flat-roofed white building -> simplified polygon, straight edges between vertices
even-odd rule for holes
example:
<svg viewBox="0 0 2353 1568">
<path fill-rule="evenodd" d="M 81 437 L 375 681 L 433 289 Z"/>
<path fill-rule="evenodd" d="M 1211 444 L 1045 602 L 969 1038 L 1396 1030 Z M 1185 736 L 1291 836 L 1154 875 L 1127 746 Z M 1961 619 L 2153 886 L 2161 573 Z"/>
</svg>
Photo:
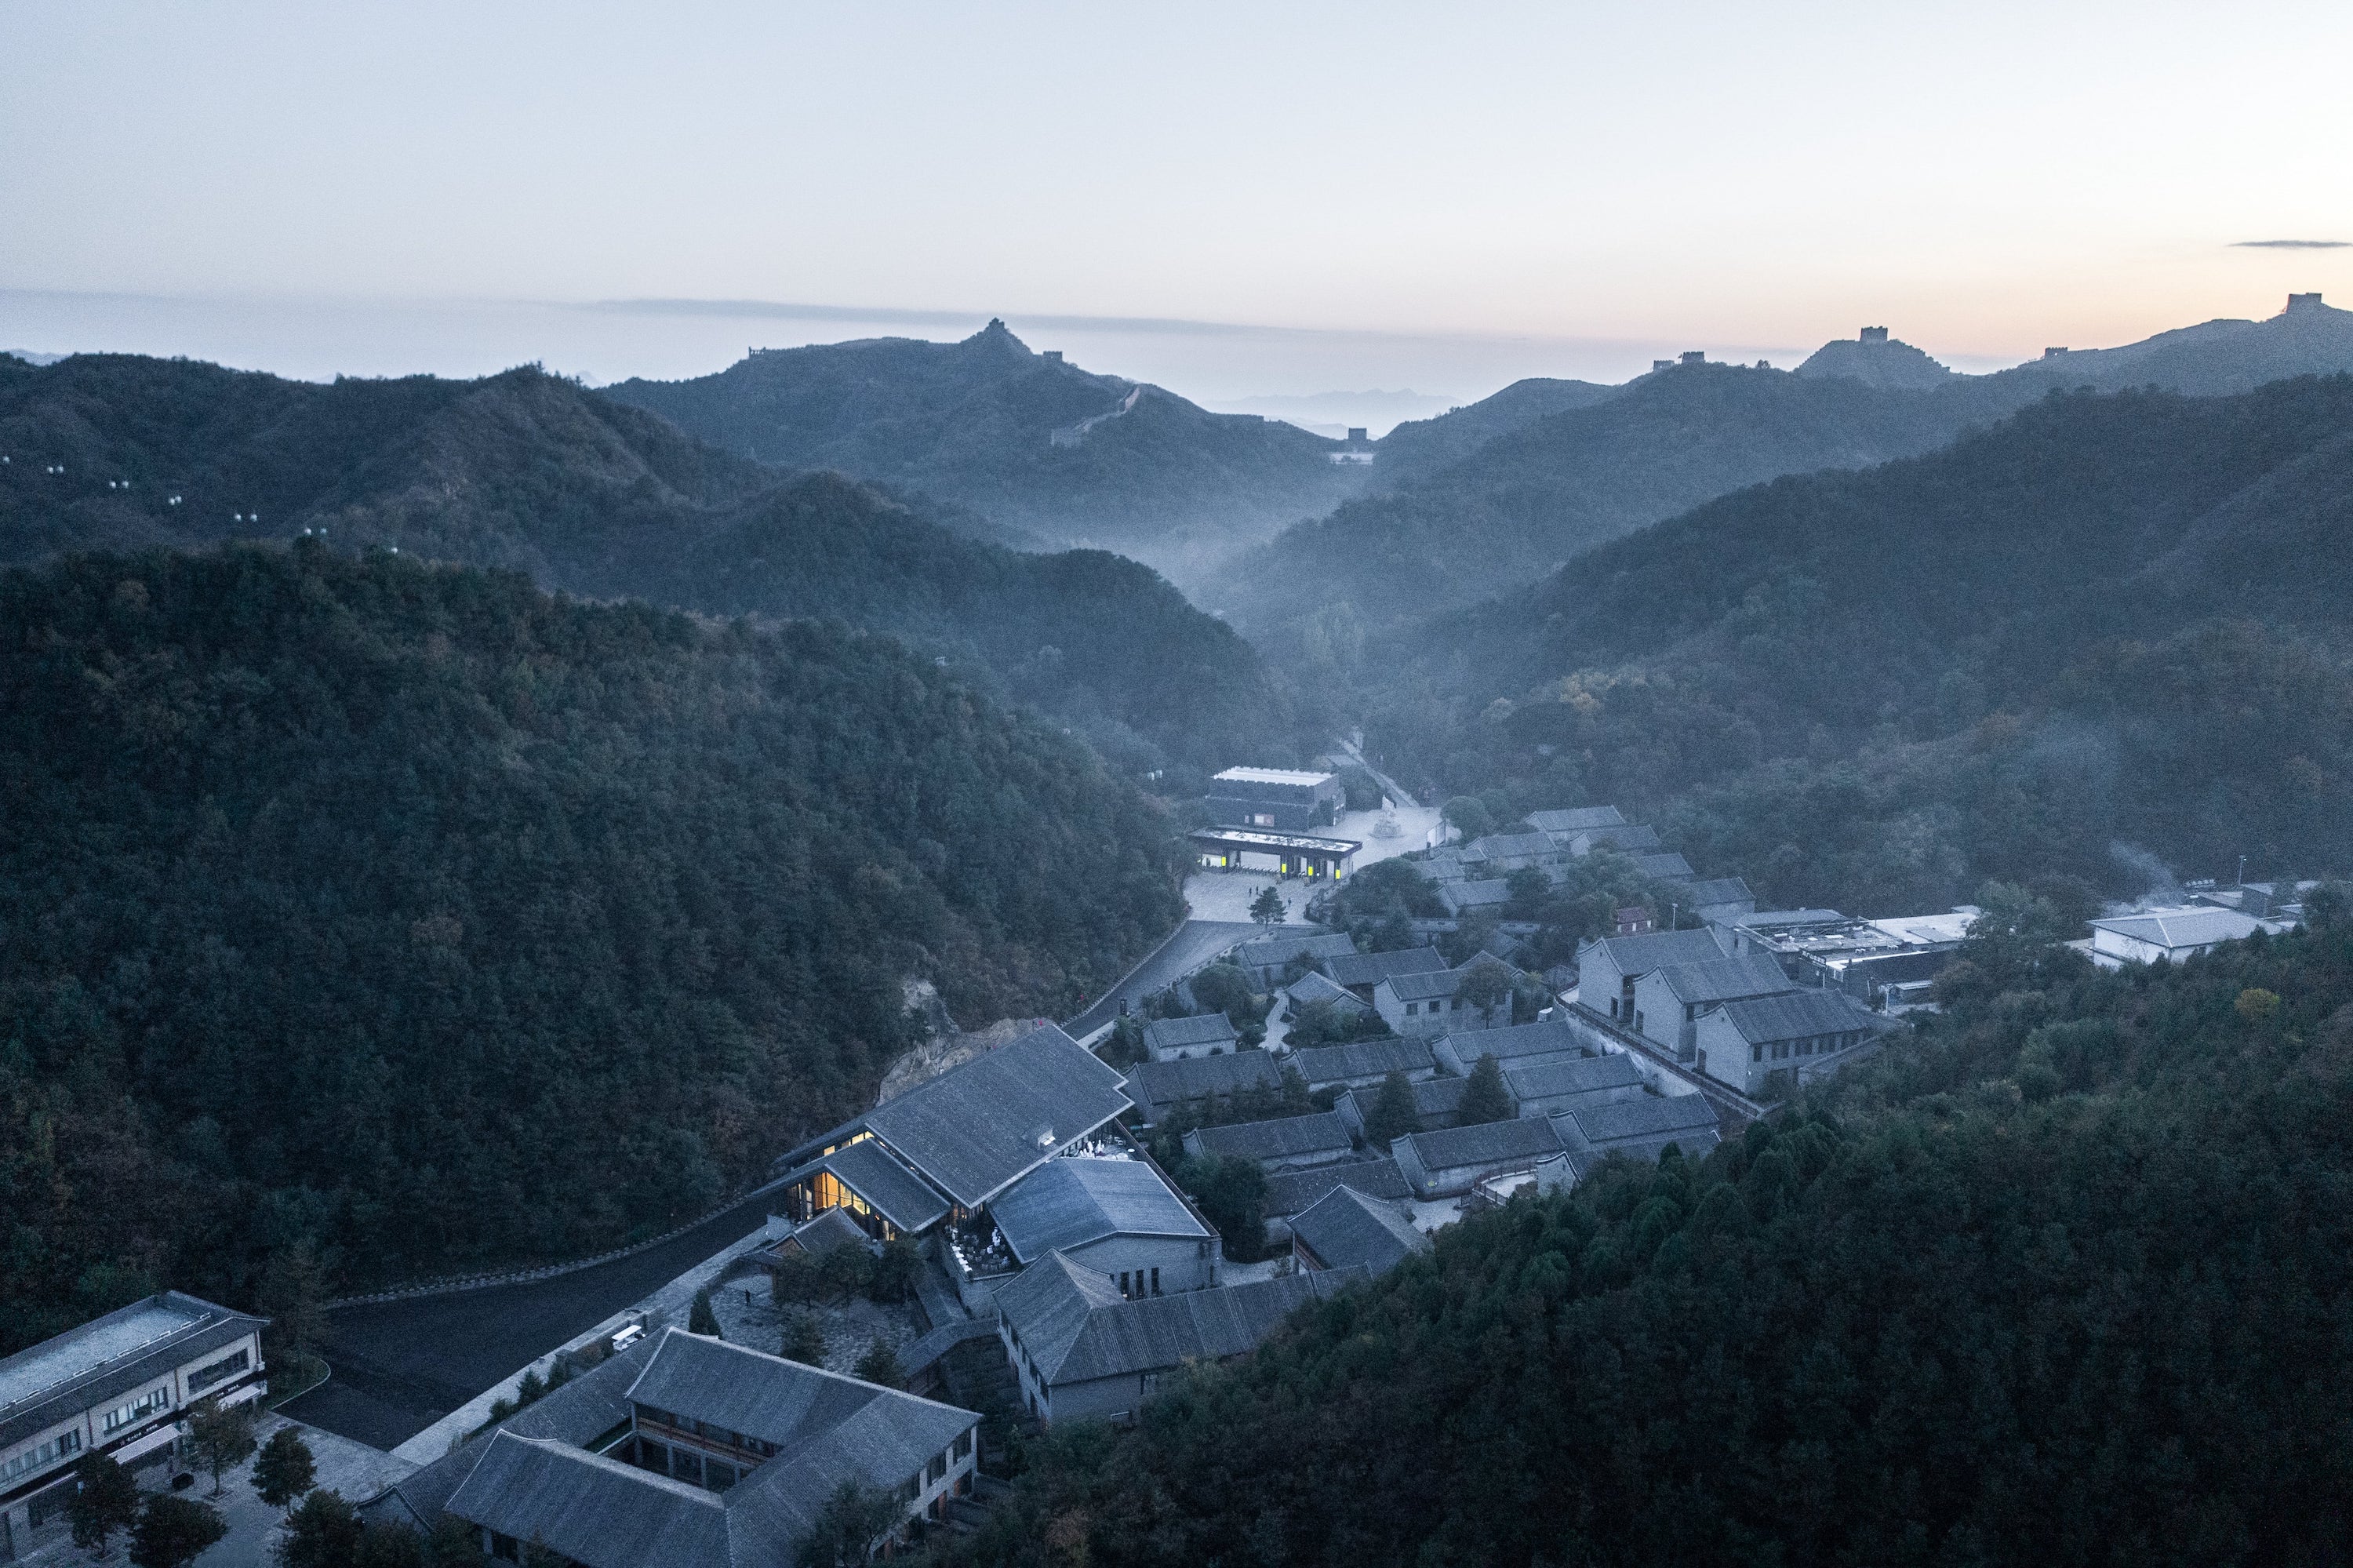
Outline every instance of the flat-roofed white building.
<svg viewBox="0 0 2353 1568">
<path fill-rule="evenodd" d="M 2195 906 L 2151 909 L 2130 915 L 2093 920 L 2089 957 L 2104 968 L 2117 969 L 2127 963 L 2149 963 L 2161 959 L 2179 962 L 2226 941 L 2242 939 L 2260 930 L 2276 933 L 2289 928 L 2286 923 L 2263 921 L 2239 911 L 2217 906 Z"/>
<path fill-rule="evenodd" d="M 84 1454 L 100 1451 L 131 1467 L 165 1459 L 178 1436 L 177 1424 L 188 1406 L 209 1397 L 235 1405 L 267 1393 L 259 1334 L 266 1321 L 177 1292 L 165 1292 L 123 1308 L 0 1361 L 0 1562 L 27 1549 L 33 1531 L 61 1516 L 72 1490 L 71 1469 Z"/>
</svg>

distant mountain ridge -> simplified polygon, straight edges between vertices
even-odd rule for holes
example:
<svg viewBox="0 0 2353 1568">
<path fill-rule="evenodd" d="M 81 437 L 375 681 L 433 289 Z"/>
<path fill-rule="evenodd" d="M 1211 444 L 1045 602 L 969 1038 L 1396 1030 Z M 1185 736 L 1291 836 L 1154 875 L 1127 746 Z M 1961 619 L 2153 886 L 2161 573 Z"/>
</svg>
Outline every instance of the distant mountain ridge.
<svg viewBox="0 0 2353 1568">
<path fill-rule="evenodd" d="M 1084 371 L 1054 355 L 1037 355 L 997 321 L 957 344 L 889 338 L 755 352 L 719 374 L 673 383 L 632 379 L 603 389 L 604 397 L 659 414 L 707 441 L 762 462 L 801 469 L 837 469 L 966 506 L 998 523 L 1055 542 L 1102 545 L 1176 571 L 1222 556 L 1289 523 L 1324 512 L 1365 483 L 1361 470 L 1331 462 L 1338 443 L 1277 419 L 1211 413 L 1160 387 Z"/>
<path fill-rule="evenodd" d="M 1794 372 L 1715 364 L 1672 364 L 1615 387 L 1531 380 L 1437 419 L 1401 426 L 1377 447 L 1375 492 L 1291 529 L 1220 572 L 1205 597 L 1279 656 L 1319 659 L 1335 646 L 1375 645 L 1405 624 L 1471 604 L 1549 572 L 1581 551 L 1721 495 L 1786 474 L 1864 467 L 1931 450 L 2054 392 L 2153 387 L 2205 397 L 2242 392 L 2286 376 L 2353 370 L 2353 314 L 2306 293 L 2267 321 L 2215 321 L 2114 349 L 2058 353 L 1990 376 L 1959 376 L 1879 327 L 1825 345 Z M 1288 588 L 1306 579 L 1318 585 L 1309 599 Z"/>
<path fill-rule="evenodd" d="M 548 587 L 716 612 L 838 618 L 913 640 L 1071 723 L 1124 767 L 1149 769 L 1170 758 L 1208 764 L 1284 729 L 1286 709 L 1251 649 L 1144 566 L 1108 556 L 1033 556 L 968 535 L 977 520 L 828 474 L 781 473 L 697 441 L 659 418 L 528 368 L 467 383 L 428 377 L 313 385 L 184 361 L 83 355 L 39 370 L 0 361 L 0 562 L 28 562 L 79 549 L 190 548 L 239 537 L 285 538 L 319 528 L 333 546 L 396 547 L 409 555 L 524 570 Z"/>
</svg>

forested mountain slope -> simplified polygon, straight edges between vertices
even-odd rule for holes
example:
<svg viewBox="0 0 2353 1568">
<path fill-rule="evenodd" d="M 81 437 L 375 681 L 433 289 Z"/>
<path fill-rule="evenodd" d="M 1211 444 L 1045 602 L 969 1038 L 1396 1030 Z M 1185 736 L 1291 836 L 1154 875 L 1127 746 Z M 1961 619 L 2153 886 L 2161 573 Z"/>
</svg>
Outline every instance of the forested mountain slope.
<svg viewBox="0 0 2353 1568">
<path fill-rule="evenodd" d="M 0 1298 L 11 1303 L 0 1349 L 15 1349 L 163 1281 L 246 1302 L 268 1255 L 307 1237 L 348 1286 L 590 1253 L 690 1217 L 798 1139 L 867 1103 L 884 1065 L 911 1042 L 901 982 L 928 976 L 960 1020 L 1066 1012 L 1117 975 L 1180 916 L 1167 819 L 1082 747 L 1012 714 L 892 641 L 807 621 L 765 632 L 636 606 L 598 607 L 546 596 L 519 576 L 334 553 L 308 541 L 195 555 L 77 556 L 0 582 Z"/>
<path fill-rule="evenodd" d="M 821 474 L 783 474 L 693 440 L 663 420 L 529 368 L 469 383 L 425 377 L 316 386 L 182 361 L 86 355 L 38 370 L 0 359 L 0 558 L 27 562 L 63 549 L 197 545 L 236 536 L 290 537 L 315 526 L 335 546 L 396 546 L 407 554 L 527 570 L 546 586 L 734 613 L 834 616 L 913 638 L 960 662 L 984 662 L 1010 694 L 1055 712 L 1125 765 L 1146 770 L 1171 758 L 1213 766 L 1284 732 L 1288 710 L 1250 649 L 1144 567 L 1107 556 L 1034 556 L 971 535 L 977 521 Z"/>
<path fill-rule="evenodd" d="M 831 468 L 956 502 L 1002 524 L 1056 541 L 1113 547 L 1175 571 L 1262 538 L 1278 527 L 1324 511 L 1363 483 L 1363 471 L 1330 463 L 1337 443 L 1278 420 L 1210 413 L 1161 388 L 1084 371 L 1032 351 L 997 322 L 960 344 L 884 339 L 756 352 L 720 374 L 675 383 L 632 380 L 604 389 L 607 397 L 659 413 L 702 438 L 760 461 L 795 468 Z"/>
<path fill-rule="evenodd" d="M 1404 489 L 1355 501 L 1238 560 L 1207 596 L 1263 645 L 1287 652 L 1313 616 L 1353 621 L 1373 643 L 1412 621 L 1507 591 L 1556 567 L 1577 552 L 1727 492 L 1788 472 L 1866 465 L 1943 445 L 1974 412 L 1965 394 L 1889 392 L 1845 378 L 1799 379 L 1784 372 L 1714 364 L 1654 371 L 1610 397 L 1548 416 L 1481 445 L 1472 455 Z"/>
<path fill-rule="evenodd" d="M 2265 875 L 2353 867 L 2353 821 L 2344 788 L 2353 738 L 2353 376 L 2283 382 L 2238 397 L 2061 395 L 1936 453 L 1861 472 L 1792 477 L 1739 493 L 1584 555 L 1542 585 L 1431 629 L 1409 673 L 1388 686 L 1386 737 L 1462 789 L 1510 779 L 1567 796 L 1678 805 L 1673 823 L 1693 863 L 1747 875 L 1778 902 L 1941 906 L 1988 876 L 2064 872 L 2126 890 L 2114 846 L 2137 845 L 2193 874 L 2231 874 L 2241 853 Z"/>
<path fill-rule="evenodd" d="M 1553 414 L 1597 403 L 1623 390 L 1620 387 L 1568 379 L 1533 377 L 1522 379 L 1481 400 L 1430 418 L 1399 423 L 1379 440 L 1371 481 L 1381 490 L 1398 489 L 1448 468 L 1492 440 L 1512 433 Z"/>
<path fill-rule="evenodd" d="M 1956 376 L 1904 342 L 1831 342 L 1793 373 L 1723 365 L 1672 366 L 1613 389 L 1579 383 L 1522 382 L 1485 402 L 1391 433 L 1373 467 L 1377 492 L 1287 531 L 1200 589 L 1203 601 L 1228 609 L 1252 638 L 1282 657 L 1338 662 L 1417 620 L 1477 601 L 1550 571 L 1577 553 L 1735 490 L 1786 474 L 1869 465 L 1932 450 L 2059 390 L 2161 387 L 2204 396 L 2240 392 L 2284 376 L 2353 370 L 2353 314 L 2301 295 L 2284 313 L 2262 322 L 2217 321 L 2114 349 L 2062 354 L 1989 376 Z"/>
<path fill-rule="evenodd" d="M 2198 1564 L 2341 1562 L 2353 1546 L 2344 1493 L 2353 1446 L 2340 1393 L 2353 1380 L 2353 938 L 2337 900 L 2328 929 L 2118 977 L 2033 941 L 2057 934 L 2022 904 L 2018 934 L 1972 943 L 1947 991 L 1950 1014 L 1703 1161 L 1615 1166 L 1569 1197 L 1518 1200 L 1440 1233 L 1435 1255 L 1316 1308 L 1247 1362 L 1165 1392 L 1133 1433 L 1058 1432 L 981 1538 L 954 1555 L 964 1563 L 1619 1564 Z"/>
</svg>

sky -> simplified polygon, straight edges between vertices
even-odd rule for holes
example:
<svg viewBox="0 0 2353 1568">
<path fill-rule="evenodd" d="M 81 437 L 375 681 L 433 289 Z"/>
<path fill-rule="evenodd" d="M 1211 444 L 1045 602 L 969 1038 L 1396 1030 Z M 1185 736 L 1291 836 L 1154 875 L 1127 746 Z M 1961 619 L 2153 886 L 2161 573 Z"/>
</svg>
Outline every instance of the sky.
<svg viewBox="0 0 2353 1568">
<path fill-rule="evenodd" d="M 2352 5 L 2135 4 L 1226 5 L 635 4 L 183 5 L 0 2 L 0 347 L 177 352 L 290 374 L 479 373 L 530 359 L 596 381 L 716 370 L 744 349 L 881 334 L 955 338 L 999 314 L 1035 345 L 1217 403 L 1372 387 L 1466 401 L 1524 374 L 1622 379 L 1667 352 L 1787 363 L 1870 322 L 1967 370 L 2016 362 L 2050 344 L 2107 345 L 2204 318 L 2273 314 L 2291 290 L 2353 302 L 2353 249 L 2248 247 L 2247 240 L 2353 241 Z"/>
</svg>

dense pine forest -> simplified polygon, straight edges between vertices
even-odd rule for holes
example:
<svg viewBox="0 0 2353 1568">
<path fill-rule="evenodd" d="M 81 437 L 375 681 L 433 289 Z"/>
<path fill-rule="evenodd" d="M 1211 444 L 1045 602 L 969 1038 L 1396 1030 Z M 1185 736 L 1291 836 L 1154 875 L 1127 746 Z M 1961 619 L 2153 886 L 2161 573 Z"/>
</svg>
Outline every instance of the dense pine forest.
<svg viewBox="0 0 2353 1568">
<path fill-rule="evenodd" d="M 337 554 L 311 540 L 194 555 L 79 556 L 0 577 L 0 1294 L 10 1305 L 0 1350 L 31 1342 L 164 1280 L 225 1300 L 251 1301 L 267 1256 L 308 1239 L 345 1286 L 582 1255 L 692 1216 L 799 1136 L 859 1107 L 912 1034 L 902 982 L 931 978 L 959 1021 L 1064 1011 L 1113 978 L 1180 914 L 1166 815 L 1079 743 L 1014 714 L 899 642 L 824 623 L 707 624 L 675 612 L 551 598 L 519 575 Z"/>
<path fill-rule="evenodd" d="M 1435 1255 L 1310 1312 L 1250 1361 L 1171 1391 L 1131 1434 L 1061 1429 L 1037 1448 L 1018 1498 L 959 1563 L 1732 1564 L 2259 1563 L 2341 1561 L 2353 1545 L 2345 1502 L 2353 1438 L 2341 1397 L 2353 1374 L 2353 932 L 2341 887 L 2315 899 L 2314 930 L 2233 946 L 2185 965 L 2104 974 L 2051 942 L 2063 928 L 2049 904 L 1998 887 L 1999 927 L 1972 942 L 1917 1036 L 1701 1160 L 1617 1167 L 1567 1198 L 1523 1199 L 1441 1233 Z"/>
<path fill-rule="evenodd" d="M 2194 874 L 2304 875 L 2353 866 L 2353 827 L 2341 784 L 2353 759 L 2353 646 L 2347 640 L 2353 377 L 2285 381 L 2241 397 L 2060 394 L 1941 451 L 1856 473 L 1811 473 L 1743 491 L 1580 556 L 1543 584 L 1439 624 L 1363 672 L 1390 766 L 1456 791 L 1500 788 L 1530 804 L 1609 798 L 1640 807 L 1697 866 L 1746 875 L 1772 902 L 1894 913 L 1950 905 L 1986 880 L 2063 873 L 2126 895 L 2147 885 L 2147 854 Z"/>
</svg>

